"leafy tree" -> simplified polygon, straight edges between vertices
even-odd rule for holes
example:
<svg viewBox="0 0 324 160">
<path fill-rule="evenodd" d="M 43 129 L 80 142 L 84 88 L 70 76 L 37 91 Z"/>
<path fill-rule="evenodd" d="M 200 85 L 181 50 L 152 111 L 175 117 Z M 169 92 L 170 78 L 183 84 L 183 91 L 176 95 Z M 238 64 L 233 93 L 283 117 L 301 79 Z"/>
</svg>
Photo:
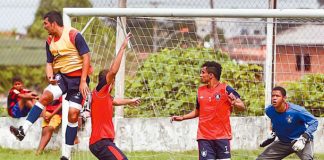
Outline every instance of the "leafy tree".
<svg viewBox="0 0 324 160">
<path fill-rule="evenodd" d="M 262 115 L 264 106 L 264 86 L 262 80 L 262 72 L 263 68 L 257 65 L 240 65 L 233 61 L 225 54 L 220 51 L 214 52 L 213 50 L 202 48 L 189 48 L 185 49 L 177 48 L 172 50 L 166 49 L 162 50 L 160 53 L 152 54 L 147 58 L 139 68 L 135 76 L 128 77 L 126 84 L 126 97 L 142 97 L 142 105 L 137 108 L 125 108 L 125 116 L 128 117 L 136 116 L 149 117 L 154 117 L 175 115 L 188 113 L 195 107 L 196 99 L 196 92 L 199 85 L 200 84 L 199 75 L 201 65 L 206 61 L 215 60 L 221 63 L 223 67 L 222 81 L 227 83 L 236 89 L 242 96 L 242 98 L 249 110 L 247 111 L 253 115 Z"/>
<path fill-rule="evenodd" d="M 28 35 L 29 37 L 38 38 L 46 38 L 48 34 L 43 28 L 43 15 L 50 11 L 54 10 L 59 11 L 63 11 L 61 10 L 65 7 L 92 7 L 92 5 L 89 0 L 57 0 L 53 1 L 49 0 L 41 0 L 39 7 L 36 13 L 34 22 L 33 23 L 28 29 Z"/>
</svg>

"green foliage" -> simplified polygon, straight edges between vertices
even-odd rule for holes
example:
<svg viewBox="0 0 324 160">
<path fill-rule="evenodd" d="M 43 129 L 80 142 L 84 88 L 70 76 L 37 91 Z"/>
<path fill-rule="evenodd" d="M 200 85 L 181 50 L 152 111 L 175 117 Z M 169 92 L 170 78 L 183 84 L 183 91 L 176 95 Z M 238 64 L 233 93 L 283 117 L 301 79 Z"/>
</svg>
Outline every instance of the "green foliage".
<svg viewBox="0 0 324 160">
<path fill-rule="evenodd" d="M 1 77 L 0 88 L 0 93 L 5 94 L 7 94 L 8 90 L 12 87 L 12 77 L 16 76 L 20 76 L 22 79 L 26 88 L 34 90 L 41 92 L 43 88 L 47 85 L 47 81 L 45 81 L 45 66 L 40 67 L 38 66 L 0 66 L 0 73 Z"/>
<path fill-rule="evenodd" d="M 235 63 L 230 62 L 224 63 L 222 63 L 223 70 L 222 79 L 230 86 L 231 86 L 236 89 L 236 90 L 241 96 L 241 98 L 247 108 L 247 111 L 249 115 L 263 115 L 264 113 L 264 98 L 265 100 L 264 91 L 264 86 L 262 74 L 263 74 L 263 69 L 261 66 L 255 65 L 249 65 L 245 64 L 239 65 Z"/>
<path fill-rule="evenodd" d="M 43 16 L 48 12 L 54 10 L 63 12 L 62 11 L 64 7 L 87 7 L 91 8 L 92 6 L 89 0 L 57 0 L 53 1 L 47 0 L 41 0 L 40 5 L 36 13 L 34 22 L 33 23 L 29 28 L 28 26 L 28 36 L 31 37 L 42 38 L 46 38 L 48 34 L 46 30 L 43 29 Z"/>
<path fill-rule="evenodd" d="M 206 61 L 215 60 L 221 63 L 223 67 L 223 73 L 221 81 L 224 81 L 233 87 L 241 94 L 243 99 L 251 114 L 263 114 L 264 102 L 264 89 L 262 81 L 262 67 L 255 65 L 240 65 L 233 61 L 225 54 L 220 51 L 215 52 L 211 50 L 203 48 L 191 48 L 183 49 L 177 48 L 172 50 L 166 49 L 162 50 L 160 53 L 152 54 L 147 58 L 139 68 L 135 76 L 129 77 L 126 82 L 126 97 L 141 97 L 142 101 L 142 105 L 137 108 L 125 108 L 125 116 L 130 117 L 134 116 L 147 117 L 166 116 L 184 114 L 189 112 L 195 107 L 196 99 L 196 92 L 200 82 L 199 75 L 201 65 Z"/>
<path fill-rule="evenodd" d="M 323 114 L 324 108 L 324 74 L 309 74 L 311 75 L 307 75 L 303 76 L 301 80 L 297 82 L 290 82 L 286 84 L 288 86 L 286 87 L 288 94 L 288 98 L 290 102 L 306 107 L 308 110 L 315 111 L 315 116 L 320 116 L 320 114 Z M 316 110 L 320 110 L 317 113 Z"/>
</svg>

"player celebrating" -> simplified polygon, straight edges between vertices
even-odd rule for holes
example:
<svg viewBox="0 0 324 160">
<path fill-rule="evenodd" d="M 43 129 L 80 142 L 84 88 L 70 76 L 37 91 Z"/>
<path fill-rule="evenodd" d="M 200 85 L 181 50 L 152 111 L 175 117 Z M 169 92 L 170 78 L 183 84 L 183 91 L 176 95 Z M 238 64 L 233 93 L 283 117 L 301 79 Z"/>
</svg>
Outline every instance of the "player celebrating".
<svg viewBox="0 0 324 160">
<path fill-rule="evenodd" d="M 268 143 L 263 143 L 262 147 L 271 143 L 271 145 L 265 149 L 265 151 L 259 155 L 258 160 L 275 159 L 282 159 L 291 154 L 296 153 L 299 158 L 303 160 L 308 160 L 313 159 L 313 133 L 317 130 L 318 122 L 315 117 L 311 114 L 304 108 L 300 106 L 290 103 L 286 103 L 286 90 L 282 87 L 279 86 L 272 89 L 272 105 L 268 106 L 265 111 L 266 115 L 270 118 L 272 125 L 273 136 L 268 140 L 264 141 Z M 279 140 L 274 142 L 276 135 Z M 272 141 L 269 140 L 272 139 Z"/>
<path fill-rule="evenodd" d="M 199 116 L 198 131 L 197 136 L 199 151 L 199 160 L 216 159 L 231 159 L 230 148 L 230 139 L 232 138 L 230 120 L 230 114 L 233 106 L 242 112 L 245 108 L 244 104 L 240 98 L 240 95 L 231 87 L 219 81 L 221 76 L 222 68 L 220 64 L 212 61 L 208 61 L 202 65 L 200 76 L 202 83 L 207 84 L 198 88 L 197 99 L 197 105 L 195 109 L 191 112 L 183 116 L 175 116 L 171 117 L 171 121 L 181 121 L 194 118 Z"/>
<path fill-rule="evenodd" d="M 46 68 L 46 74 L 50 84 L 44 91 L 39 101 L 32 108 L 24 124 L 18 128 L 11 126 L 10 130 L 20 141 L 24 139 L 25 135 L 32 124 L 37 120 L 45 106 L 49 105 L 54 99 L 58 99 L 63 94 L 67 94 L 66 99 L 69 103 L 68 120 L 68 124 L 66 130 L 65 140 L 66 146 L 61 159 L 69 159 L 71 154 L 71 150 L 74 144 L 74 140 L 77 134 L 79 113 L 81 109 L 81 104 L 83 97 L 84 99 L 89 91 L 88 85 L 89 81 L 88 75 L 90 66 L 90 59 L 89 48 L 81 34 L 74 28 L 63 26 L 63 22 L 61 14 L 55 11 L 52 11 L 45 14 L 43 23 L 44 27 L 48 32 L 49 36 L 46 42 L 47 61 Z"/>
<path fill-rule="evenodd" d="M 8 95 L 7 106 L 9 116 L 10 116 L 13 118 L 17 118 L 26 117 L 28 113 L 34 104 L 36 99 L 38 98 L 37 94 L 27 89 L 25 89 L 21 78 L 17 76 L 12 79 L 13 86 L 10 90 Z"/>
<path fill-rule="evenodd" d="M 121 150 L 117 148 L 113 141 L 114 141 L 115 135 L 114 126 L 112 121 L 113 115 L 113 105 L 124 105 L 129 104 L 133 105 L 137 105 L 141 102 L 138 98 L 130 99 L 114 99 L 110 94 L 110 92 L 114 83 L 115 77 L 119 69 L 121 61 L 123 56 L 124 50 L 130 37 L 130 34 L 128 34 L 125 40 L 120 49 L 116 58 L 112 64 L 109 70 L 104 70 L 99 73 L 99 82 L 92 94 L 91 116 L 92 130 L 90 138 L 90 143 L 89 147 L 91 151 L 98 159 L 107 160 L 127 160 L 126 156 L 122 152 Z"/>
</svg>

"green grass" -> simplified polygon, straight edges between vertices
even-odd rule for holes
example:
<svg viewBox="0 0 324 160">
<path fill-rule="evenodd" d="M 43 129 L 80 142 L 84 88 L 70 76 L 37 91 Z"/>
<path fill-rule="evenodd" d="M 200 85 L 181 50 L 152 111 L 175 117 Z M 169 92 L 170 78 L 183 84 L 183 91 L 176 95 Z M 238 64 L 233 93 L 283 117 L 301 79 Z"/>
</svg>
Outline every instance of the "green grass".
<svg viewBox="0 0 324 160">
<path fill-rule="evenodd" d="M 146 151 L 144 152 L 126 152 L 128 159 L 133 160 L 198 160 L 197 154 L 198 156 L 198 151 L 176 152 L 152 152 Z M 10 149 L 0 148 L 0 159 L 3 160 L 54 160 L 59 159 L 60 155 L 60 150 L 46 150 L 43 154 L 36 156 L 34 150 L 14 150 Z M 263 150 L 255 150 L 251 151 L 243 150 L 233 150 L 232 153 L 232 160 L 254 160 Z M 74 160 L 97 160 L 90 152 L 79 152 L 72 155 Z M 299 158 L 293 154 L 284 160 L 298 160 Z M 317 160 L 324 159 L 324 154 L 315 154 L 315 159 Z"/>
</svg>

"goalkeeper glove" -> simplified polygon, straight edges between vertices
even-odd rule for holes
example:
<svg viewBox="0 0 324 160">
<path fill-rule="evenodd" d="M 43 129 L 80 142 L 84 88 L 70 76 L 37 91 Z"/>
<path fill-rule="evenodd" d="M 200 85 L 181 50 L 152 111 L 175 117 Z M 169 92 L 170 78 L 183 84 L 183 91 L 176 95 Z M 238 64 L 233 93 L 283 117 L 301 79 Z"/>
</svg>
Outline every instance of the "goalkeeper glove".
<svg viewBox="0 0 324 160">
<path fill-rule="evenodd" d="M 263 141 L 260 145 L 260 147 L 264 147 L 270 144 L 274 141 L 276 137 L 275 132 L 271 132 L 271 133 L 267 139 Z"/>
<path fill-rule="evenodd" d="M 309 138 L 308 134 L 305 133 L 303 134 L 298 138 L 295 140 L 291 142 L 294 143 L 292 147 L 293 150 L 297 152 L 303 150 L 307 141 Z"/>
</svg>

